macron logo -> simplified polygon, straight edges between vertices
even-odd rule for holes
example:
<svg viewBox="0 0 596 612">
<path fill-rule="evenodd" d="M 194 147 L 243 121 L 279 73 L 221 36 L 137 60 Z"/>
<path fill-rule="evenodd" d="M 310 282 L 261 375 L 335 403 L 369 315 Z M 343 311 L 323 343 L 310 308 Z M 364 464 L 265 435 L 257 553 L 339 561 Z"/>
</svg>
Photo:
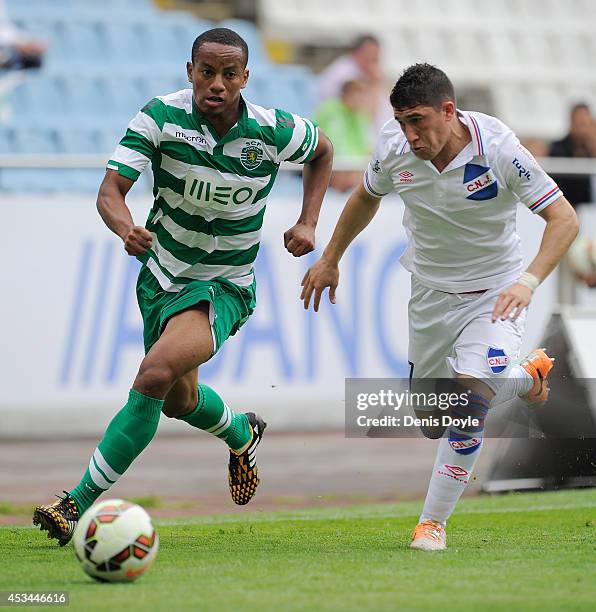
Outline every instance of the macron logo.
<svg viewBox="0 0 596 612">
<path fill-rule="evenodd" d="M 175 138 L 182 138 L 189 142 L 193 143 L 197 143 L 202 145 L 206 145 L 207 143 L 206 139 L 200 135 L 188 135 L 181 131 L 175 131 Z"/>
</svg>

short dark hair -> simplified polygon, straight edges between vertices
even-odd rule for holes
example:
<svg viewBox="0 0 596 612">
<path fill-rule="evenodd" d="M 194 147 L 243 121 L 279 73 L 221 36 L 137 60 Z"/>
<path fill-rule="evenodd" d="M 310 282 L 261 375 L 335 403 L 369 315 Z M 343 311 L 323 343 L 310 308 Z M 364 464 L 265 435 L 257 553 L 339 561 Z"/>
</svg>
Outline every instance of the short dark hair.
<svg viewBox="0 0 596 612">
<path fill-rule="evenodd" d="M 191 57 L 191 61 L 194 62 L 200 48 L 205 43 L 216 43 L 236 47 L 242 50 L 244 58 L 244 66 L 247 66 L 249 53 L 247 44 L 241 36 L 232 30 L 225 28 L 213 28 L 202 33 L 196 38 L 192 46 Z"/>
<path fill-rule="evenodd" d="M 401 75 L 393 88 L 390 97 L 390 103 L 394 109 L 405 109 L 420 105 L 431 106 L 438 110 L 445 100 L 456 102 L 454 87 L 445 73 L 436 67 L 427 63 L 417 63 L 407 68 Z"/>
</svg>

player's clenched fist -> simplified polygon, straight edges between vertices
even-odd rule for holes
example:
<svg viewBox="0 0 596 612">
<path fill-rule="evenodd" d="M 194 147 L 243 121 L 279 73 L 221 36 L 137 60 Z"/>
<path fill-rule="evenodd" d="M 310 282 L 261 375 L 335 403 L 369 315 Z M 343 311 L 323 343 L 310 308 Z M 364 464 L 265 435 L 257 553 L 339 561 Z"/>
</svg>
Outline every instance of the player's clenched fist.
<svg viewBox="0 0 596 612">
<path fill-rule="evenodd" d="M 495 305 L 492 316 L 492 323 L 496 322 L 498 319 L 505 320 L 510 316 L 515 321 L 521 313 L 530 303 L 533 293 L 532 289 L 519 283 L 517 283 L 501 292 Z"/>
<path fill-rule="evenodd" d="M 153 238 L 152 234 L 145 228 L 140 226 L 134 226 L 128 230 L 128 231 L 122 238 L 124 242 L 124 247 L 127 253 L 132 256 L 140 255 L 146 252 L 152 246 Z"/>
<path fill-rule="evenodd" d="M 298 223 L 284 233 L 284 245 L 289 252 L 295 257 L 299 257 L 313 251 L 315 246 L 315 231 L 314 227 L 302 223 Z"/>
<path fill-rule="evenodd" d="M 324 260 L 320 259 L 308 270 L 303 279 L 301 284 L 303 288 L 300 298 L 304 303 L 304 308 L 308 310 L 311 297 L 314 290 L 314 311 L 318 312 L 320 302 L 322 294 L 325 288 L 329 287 L 329 299 L 332 304 L 336 304 L 336 297 L 335 292 L 339 282 L 339 267 Z"/>
</svg>

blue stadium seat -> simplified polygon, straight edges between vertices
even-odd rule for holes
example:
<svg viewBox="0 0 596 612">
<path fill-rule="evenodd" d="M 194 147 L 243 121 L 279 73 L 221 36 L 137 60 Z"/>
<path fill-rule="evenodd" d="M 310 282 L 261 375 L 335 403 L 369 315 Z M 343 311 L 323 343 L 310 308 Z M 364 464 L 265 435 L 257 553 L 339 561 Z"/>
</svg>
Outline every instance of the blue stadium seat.
<svg viewBox="0 0 596 612">
<path fill-rule="evenodd" d="M 15 137 L 14 128 L 8 128 L 0 127 L 0 155 L 10 154 L 14 153 L 15 147 Z"/>
<path fill-rule="evenodd" d="M 138 22 L 131 22 L 109 21 L 105 20 L 100 24 L 105 45 L 104 52 L 104 59 L 124 72 L 130 66 L 138 66 L 147 64 L 147 56 L 148 52 L 142 32 L 142 25 Z"/>
<path fill-rule="evenodd" d="M 215 26 L 212 22 L 193 18 L 187 11 L 161 11 L 149 0 L 6 0 L 9 15 L 17 26 L 48 42 L 49 46 L 41 71 L 27 71 L 24 82 L 10 93 L 11 119 L 0 128 L 0 154 L 74 154 L 97 153 L 108 158 L 125 132 L 129 122 L 149 99 L 189 87 L 185 69 L 195 37 Z M 277 67 L 268 59 L 260 32 L 251 22 L 239 20 L 227 20 L 217 25 L 231 28 L 245 38 L 250 49 L 250 67 L 254 70 L 247 92 L 250 100 L 268 107 L 277 106 L 308 115 L 312 106 L 310 96 L 312 75 L 300 68 Z M 64 190 L 96 191 L 105 170 L 69 169 L 24 169 L 0 169 L 0 190 L 49 192 Z M 144 176 L 137 187 L 139 191 L 150 189 L 149 178 Z"/>
<path fill-rule="evenodd" d="M 76 20 L 69 23 L 64 26 L 64 39 L 62 43 L 66 56 L 63 60 L 62 67 L 67 66 L 72 64 L 80 66 L 96 66 L 105 64 L 107 42 L 105 39 L 105 34 L 101 26 L 97 21 Z"/>
<path fill-rule="evenodd" d="M 148 101 L 154 97 L 168 94 L 191 86 L 187 79 L 183 76 L 177 78 L 170 75 L 171 76 L 152 76 L 141 79 L 141 89 L 143 93 L 144 100 Z"/>
<path fill-rule="evenodd" d="M 15 153 L 32 154 L 49 154 L 56 153 L 58 149 L 57 131 L 51 129 L 23 127 L 14 130 L 14 149 Z"/>
<path fill-rule="evenodd" d="M 9 101 L 14 117 L 14 123 L 19 125 L 25 122 L 30 125 L 48 125 L 58 117 L 64 115 L 65 102 L 56 78 L 39 74 L 28 74 L 26 80 L 12 91 L 9 97 Z"/>
<path fill-rule="evenodd" d="M 141 79 L 127 76 L 113 76 L 101 78 L 101 86 L 105 93 L 108 107 L 112 116 L 119 121 L 115 122 L 119 124 L 123 118 L 128 123 L 144 105 L 148 101 L 145 96 L 141 86 Z"/>
<path fill-rule="evenodd" d="M 109 104 L 109 100 L 102 78 L 92 76 L 69 74 L 58 79 L 58 84 L 66 100 L 65 113 L 69 125 L 74 123 L 87 126 L 100 124 L 108 120 L 112 113 L 112 109 Z"/>
<path fill-rule="evenodd" d="M 263 66 L 251 73 L 246 91 L 246 97 L 252 102 L 268 108 L 280 108 L 309 118 L 313 111 L 315 97 L 316 77 L 306 69 L 300 66 L 267 68 Z"/>
<path fill-rule="evenodd" d="M 166 66 L 172 69 L 179 69 L 183 70 L 186 62 L 189 59 L 192 42 L 188 46 L 185 38 L 185 34 L 177 24 L 173 23 L 149 22 L 150 21 L 140 24 L 140 33 L 145 53 L 146 60 L 155 66 Z"/>
<path fill-rule="evenodd" d="M 57 147 L 59 152 L 69 154 L 75 154 L 79 153 L 88 154 L 101 154 L 106 152 L 101 147 L 101 140 L 100 131 L 95 129 L 75 128 L 73 129 L 61 129 L 57 135 Z"/>
</svg>

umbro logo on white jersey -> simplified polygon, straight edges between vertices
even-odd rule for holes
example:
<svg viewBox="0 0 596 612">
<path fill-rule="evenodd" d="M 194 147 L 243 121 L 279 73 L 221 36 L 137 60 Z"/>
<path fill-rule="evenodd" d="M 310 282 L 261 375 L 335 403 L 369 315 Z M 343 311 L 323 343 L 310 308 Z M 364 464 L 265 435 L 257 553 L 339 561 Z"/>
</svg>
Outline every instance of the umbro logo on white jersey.
<svg viewBox="0 0 596 612">
<path fill-rule="evenodd" d="M 400 178 L 400 183 L 411 183 L 414 176 L 414 174 L 407 170 L 405 170 L 397 174 Z"/>
</svg>

